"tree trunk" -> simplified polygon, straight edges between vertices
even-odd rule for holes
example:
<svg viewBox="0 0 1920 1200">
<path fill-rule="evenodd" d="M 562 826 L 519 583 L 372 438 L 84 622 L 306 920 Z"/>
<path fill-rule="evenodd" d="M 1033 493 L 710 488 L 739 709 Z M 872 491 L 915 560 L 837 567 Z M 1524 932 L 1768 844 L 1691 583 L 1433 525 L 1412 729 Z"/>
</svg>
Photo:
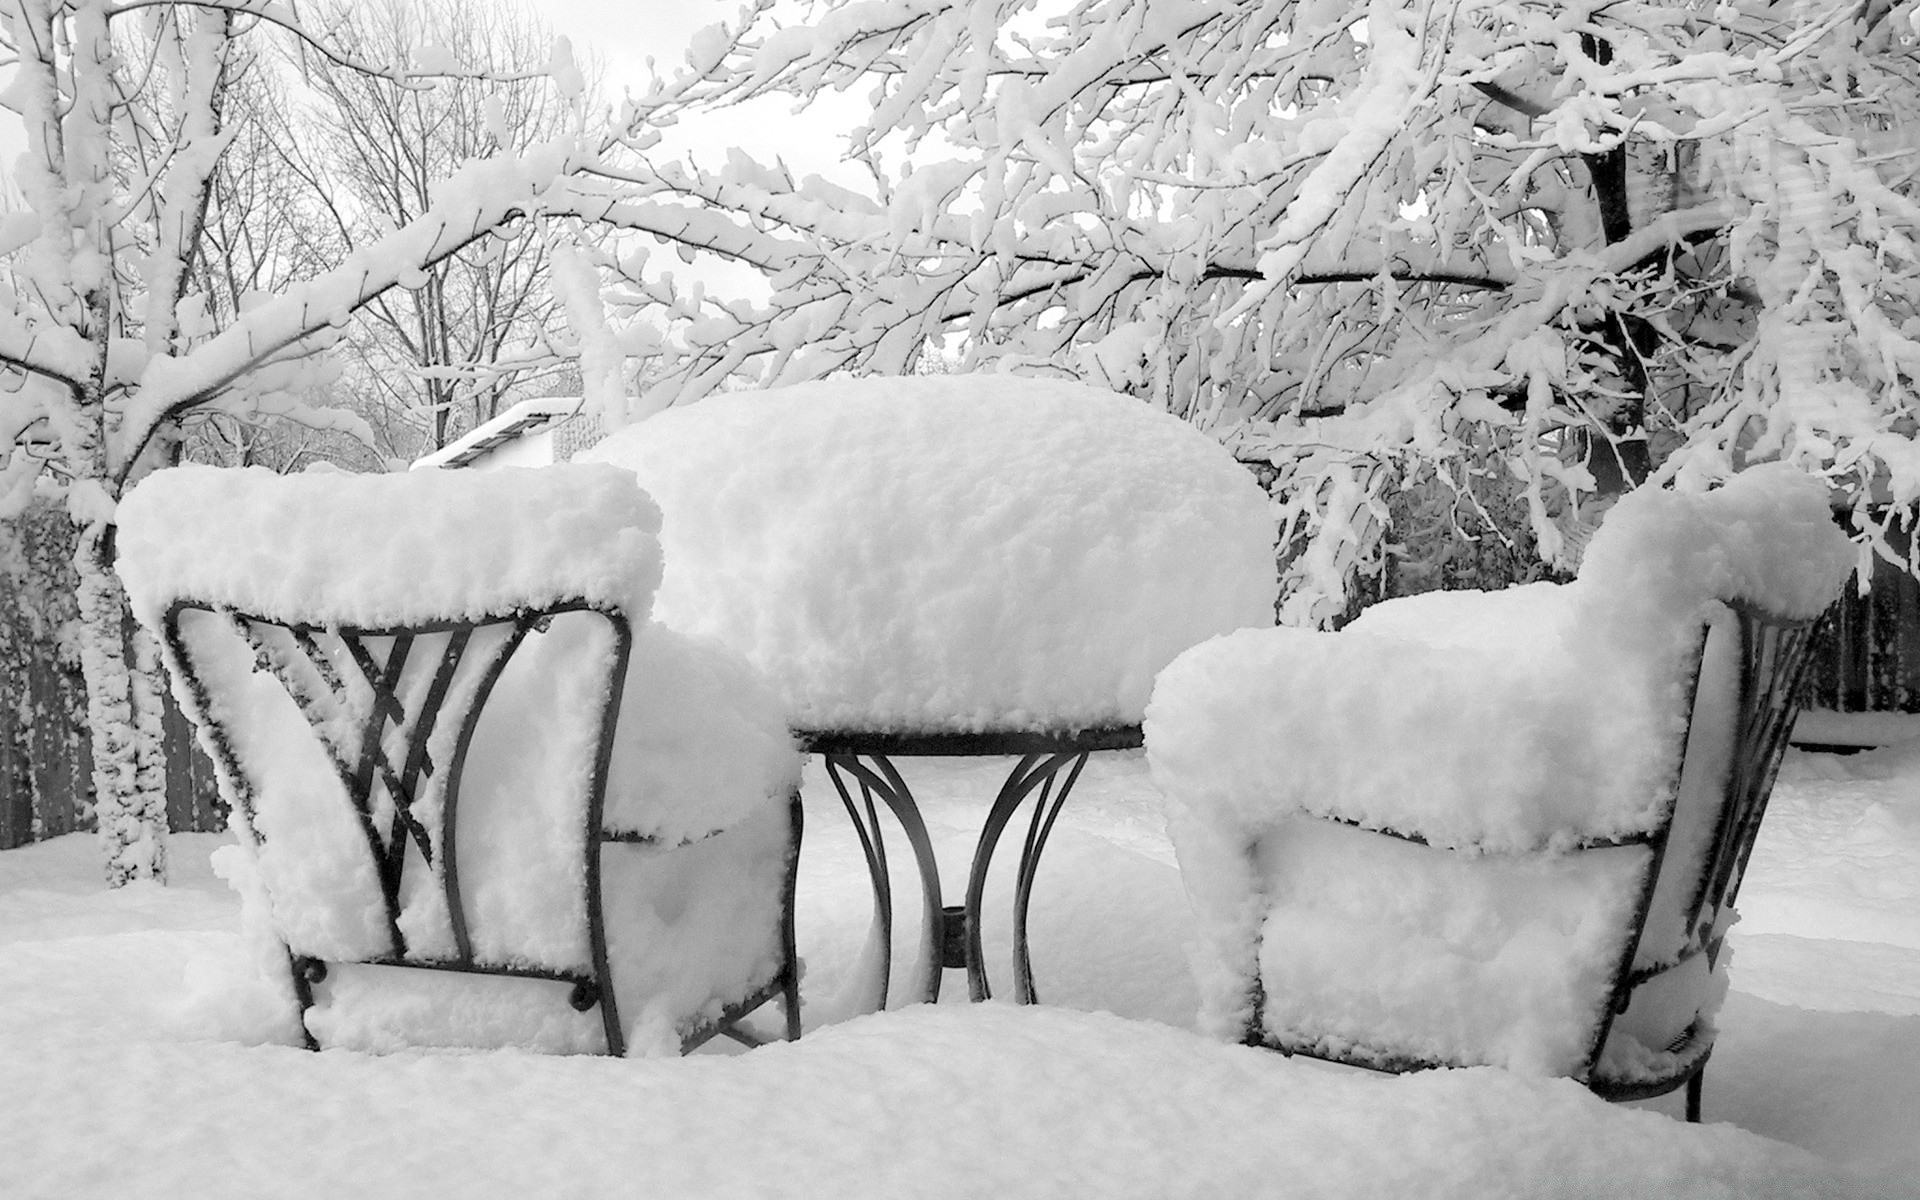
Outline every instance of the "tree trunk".
<svg viewBox="0 0 1920 1200">
<path fill-rule="evenodd" d="M 82 663 L 88 691 L 88 722 L 92 733 L 96 819 L 109 887 L 118 887 L 138 878 L 165 881 L 167 834 L 157 652 L 149 637 L 128 619 L 124 594 L 112 566 L 112 529 L 98 521 L 83 530 L 75 556 L 82 641 Z"/>
</svg>

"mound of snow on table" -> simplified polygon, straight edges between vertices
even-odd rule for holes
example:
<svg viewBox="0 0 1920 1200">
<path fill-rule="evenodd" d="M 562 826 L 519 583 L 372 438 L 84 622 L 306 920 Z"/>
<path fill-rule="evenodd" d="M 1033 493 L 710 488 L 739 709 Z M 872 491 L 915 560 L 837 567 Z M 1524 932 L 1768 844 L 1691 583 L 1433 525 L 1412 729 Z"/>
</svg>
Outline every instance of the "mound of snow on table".
<svg viewBox="0 0 1920 1200">
<path fill-rule="evenodd" d="M 1138 724 L 1155 673 L 1187 646 L 1239 627 L 1272 624 L 1276 593 L 1275 528 L 1264 493 L 1225 449 L 1173 417 L 1125 396 L 1070 383 L 1004 375 L 842 380 L 713 397 L 617 432 L 583 456 L 630 467 L 661 506 L 668 568 L 656 604 L 667 624 L 728 641 L 771 678 L 801 729 L 883 732 L 1074 729 Z"/>
</svg>

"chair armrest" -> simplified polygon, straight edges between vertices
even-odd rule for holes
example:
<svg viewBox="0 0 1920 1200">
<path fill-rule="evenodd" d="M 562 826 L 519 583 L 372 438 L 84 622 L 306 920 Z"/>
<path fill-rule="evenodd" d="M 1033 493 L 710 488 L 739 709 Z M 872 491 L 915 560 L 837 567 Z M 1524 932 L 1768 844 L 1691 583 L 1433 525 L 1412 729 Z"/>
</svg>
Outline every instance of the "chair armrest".
<svg viewBox="0 0 1920 1200">
<path fill-rule="evenodd" d="M 1146 716 L 1146 741 L 1155 780 L 1181 805 L 1255 832 L 1288 815 L 1311 815 L 1391 832 L 1445 847 L 1516 853 L 1634 837 L 1656 826 L 1671 798 L 1668 787 L 1685 726 L 1686 680 L 1681 671 L 1649 688 L 1594 673 L 1590 662 L 1567 647 L 1539 638 L 1539 628 L 1515 631 L 1526 647 L 1507 650 L 1490 634 L 1439 645 L 1355 629 L 1337 635 L 1283 628 L 1242 631 L 1190 650 L 1161 673 Z"/>
<path fill-rule="evenodd" d="M 654 622 L 637 632 L 612 753 L 602 825 L 606 835 L 674 843 L 694 841 L 728 828 L 768 808 L 781 808 L 798 785 L 804 758 L 787 726 L 786 710 L 763 677 L 737 653 L 711 640 L 691 638 Z"/>
</svg>

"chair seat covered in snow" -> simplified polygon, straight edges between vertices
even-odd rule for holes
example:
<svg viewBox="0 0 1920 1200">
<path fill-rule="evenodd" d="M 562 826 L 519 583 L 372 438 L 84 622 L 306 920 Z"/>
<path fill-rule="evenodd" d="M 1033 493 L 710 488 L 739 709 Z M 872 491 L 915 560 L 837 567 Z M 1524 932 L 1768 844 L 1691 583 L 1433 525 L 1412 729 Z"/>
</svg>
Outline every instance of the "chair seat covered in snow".
<svg viewBox="0 0 1920 1200">
<path fill-rule="evenodd" d="M 974 998 L 988 996 L 978 920 L 986 875 L 999 834 L 1029 797 L 1034 802 L 1016 879 L 1014 997 L 1034 999 L 1024 940 L 1025 905 L 1051 824 L 1091 751 L 1139 746 L 1139 723 L 1156 672 L 1187 646 L 1246 625 L 1271 625 L 1277 596 L 1276 529 L 1264 491 L 1224 447 L 1175 417 L 1123 394 L 1056 379 L 969 374 L 832 380 L 721 396 L 667 411 L 611 435 L 584 456 L 630 468 L 661 505 L 667 569 L 656 604 L 663 621 L 734 645 L 773 682 L 806 744 L 820 753 L 870 856 L 879 929 L 875 1004 L 883 1002 L 891 901 L 875 797 L 898 817 L 920 866 L 923 906 L 922 962 L 910 990 L 921 999 L 937 997 L 941 968 L 965 966 Z M 963 906 L 944 906 L 931 844 L 906 781 L 891 757 L 988 753 L 1021 758 L 986 811 Z"/>
<path fill-rule="evenodd" d="M 1841 589 L 1856 555 L 1831 518 L 1825 485 L 1788 466 L 1755 467 L 1700 496 L 1648 488 L 1622 498 L 1594 537 L 1575 582 L 1417 596 L 1378 604 L 1338 634 L 1285 628 L 1242 632 L 1193 648 L 1160 674 L 1146 718 L 1146 749 L 1201 927 L 1202 1022 L 1220 1036 L 1384 1070 L 1478 1064 L 1580 1079 L 1609 1099 L 1648 1097 L 1688 1084 L 1692 1120 L 1726 978 L 1722 941 L 1791 725 L 1811 628 Z"/>
<path fill-rule="evenodd" d="M 800 822 L 796 791 L 800 758 L 774 697 L 737 655 L 654 624 L 648 614 L 661 569 L 657 508 L 623 470 L 573 467 L 370 476 L 183 467 L 155 473 L 120 505 L 119 568 L 139 620 L 158 636 L 177 696 L 215 764 L 246 861 L 237 878 L 249 927 L 270 931 L 312 1047 L 515 1046 L 550 1052 L 679 1053 L 718 1033 L 757 1042 L 737 1021 L 775 996 L 785 1000 L 787 1037 L 799 1034 L 792 905 Z"/>
</svg>

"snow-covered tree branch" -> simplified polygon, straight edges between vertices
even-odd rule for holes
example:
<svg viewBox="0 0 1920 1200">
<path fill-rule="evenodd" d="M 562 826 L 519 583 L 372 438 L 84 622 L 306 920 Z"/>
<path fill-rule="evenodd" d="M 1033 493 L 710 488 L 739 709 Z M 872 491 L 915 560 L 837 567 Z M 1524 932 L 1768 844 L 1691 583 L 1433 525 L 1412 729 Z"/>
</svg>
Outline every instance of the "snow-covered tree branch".
<svg viewBox="0 0 1920 1200">
<path fill-rule="evenodd" d="M 611 218 L 691 256 L 713 254 L 760 269 L 771 294 L 755 304 L 708 297 L 634 255 L 613 264 L 612 308 L 669 334 L 659 340 L 654 404 L 697 397 L 732 376 L 781 383 L 838 371 L 909 371 L 930 346 L 961 353 L 968 366 L 1060 371 L 1126 389 L 1202 425 L 1277 473 L 1274 490 L 1293 540 L 1286 619 L 1328 621 L 1386 550 L 1389 498 L 1418 479 L 1452 489 L 1467 506 L 1510 502 L 1535 554 L 1565 564 L 1592 523 L 1594 500 L 1642 478 L 1704 480 L 1756 459 L 1790 457 L 1847 489 L 1866 540 L 1920 495 L 1915 389 L 1920 342 L 1920 19 L 1909 3 L 1536 3 L 1525 0 L 1237 4 L 1132 0 L 875 0 L 794 7 L 762 0 L 733 27 L 712 29 L 691 46 L 674 104 L 727 105 L 774 94 L 809 102 L 834 89 L 860 89 L 871 104 L 845 148 L 871 186 L 806 179 L 739 154 L 697 166 L 651 162 L 643 127 L 605 186 L 623 190 Z"/>
<path fill-rule="evenodd" d="M 272 279 L 274 295 L 209 296 L 205 236 L 236 129 L 227 94 L 255 39 L 278 31 L 316 47 L 330 45 L 326 30 L 308 27 L 292 8 L 270 3 L 116 4 L 101 0 L 5 0 L 0 3 L 0 38 L 15 60 L 1 103 L 21 119 L 27 148 L 13 176 L 27 207 L 0 220 L 0 367 L 0 512 L 15 507 L 27 489 L 53 484 L 81 532 L 76 569 L 99 822 L 112 883 L 165 872 L 158 663 L 152 645 L 124 617 L 124 601 L 112 569 L 114 504 L 143 471 L 172 460 L 182 421 L 196 414 L 280 412 L 310 424 L 343 427 L 370 441 L 372 433 L 351 413 L 306 408 L 299 397 L 312 354 L 333 344 L 352 314 L 395 288 L 415 288 L 461 250 L 544 215 L 578 216 L 583 200 L 568 178 L 598 157 L 581 108 L 553 135 L 522 150 L 485 154 L 433 180 L 420 209 L 373 243 Z M 427 62 L 366 68 L 407 86 L 427 87 L 433 77 L 474 75 L 432 55 Z M 352 55 L 335 49 L 329 60 L 358 70 Z M 564 48 L 550 68 L 568 74 Z"/>
</svg>

